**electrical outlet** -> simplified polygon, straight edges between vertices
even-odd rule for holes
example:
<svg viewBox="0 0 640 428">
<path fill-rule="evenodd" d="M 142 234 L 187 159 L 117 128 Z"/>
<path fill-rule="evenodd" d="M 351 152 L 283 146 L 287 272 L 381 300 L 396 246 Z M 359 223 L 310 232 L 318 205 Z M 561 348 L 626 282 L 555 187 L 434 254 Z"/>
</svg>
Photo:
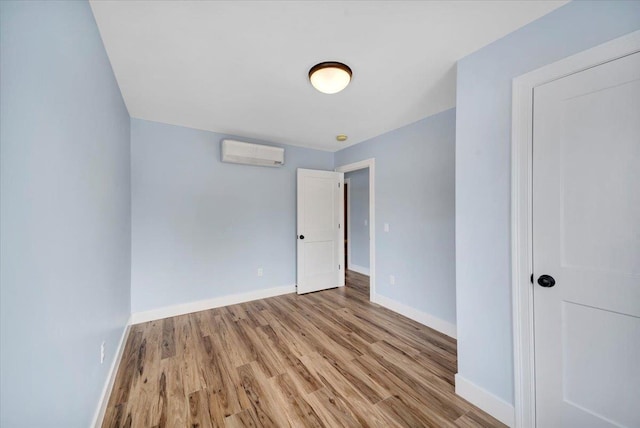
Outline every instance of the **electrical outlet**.
<svg viewBox="0 0 640 428">
<path fill-rule="evenodd" d="M 104 363 L 105 355 L 105 347 L 106 343 L 104 340 L 101 344 L 100 353 L 100 363 L 102 364 Z"/>
<path fill-rule="evenodd" d="M 390 275 L 389 277 L 389 281 L 391 285 L 395 285 L 395 277 L 394 275 Z"/>
<path fill-rule="evenodd" d="M 257 276 L 260 277 L 264 276 L 263 275 L 263 268 L 258 268 L 257 272 Z"/>
<path fill-rule="evenodd" d="M 390 228 L 389 223 L 384 223 L 384 232 L 389 232 Z"/>
</svg>

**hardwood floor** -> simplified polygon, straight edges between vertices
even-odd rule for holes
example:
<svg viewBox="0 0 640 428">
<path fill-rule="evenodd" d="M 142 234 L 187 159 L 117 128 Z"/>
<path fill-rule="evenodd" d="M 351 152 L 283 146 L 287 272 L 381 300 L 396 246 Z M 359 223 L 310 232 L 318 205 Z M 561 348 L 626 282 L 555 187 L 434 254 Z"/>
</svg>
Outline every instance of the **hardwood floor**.
<svg viewBox="0 0 640 428">
<path fill-rule="evenodd" d="M 382 427 L 496 427 L 504 425 L 454 394 L 453 386 L 456 369 L 456 344 L 455 340 L 368 301 L 368 277 L 348 271 L 347 287 L 303 295 L 292 294 L 184 315 L 132 326 L 102 427 L 341 427 L 375 426 Z"/>
</svg>

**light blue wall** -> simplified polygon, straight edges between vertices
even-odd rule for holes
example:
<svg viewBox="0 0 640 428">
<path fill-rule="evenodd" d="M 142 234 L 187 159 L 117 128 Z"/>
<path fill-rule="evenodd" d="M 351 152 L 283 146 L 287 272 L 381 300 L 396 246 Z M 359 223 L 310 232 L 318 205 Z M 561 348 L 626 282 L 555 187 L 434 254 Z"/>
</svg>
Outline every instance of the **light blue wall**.
<svg viewBox="0 0 640 428">
<path fill-rule="evenodd" d="M 456 258 L 458 333 L 458 370 L 463 377 L 509 402 L 513 403 L 513 385 L 510 241 L 510 172 L 511 86 L 513 78 L 540 67 L 640 28 L 640 2 L 588 2 L 576 1 L 568 4 L 496 42 L 461 60 L 458 64 L 456 146 Z"/>
<path fill-rule="evenodd" d="M 349 257 L 349 262 L 353 265 L 369 269 L 369 243 L 369 168 L 346 173 L 345 178 L 350 178 L 349 197 L 350 195 L 349 206 L 350 212 L 349 216 L 350 224 L 349 223 L 350 247 L 351 253 Z"/>
<path fill-rule="evenodd" d="M 451 109 L 337 152 L 335 158 L 336 167 L 369 158 L 375 158 L 376 245 L 376 257 L 377 293 L 454 324 L 456 317 L 455 313 L 454 192 L 455 110 Z M 390 224 L 390 232 L 385 233 L 382 226 L 385 222 Z M 389 285 L 389 275 L 395 275 L 395 285 Z"/>
<path fill-rule="evenodd" d="M 296 284 L 296 168 L 333 169 L 333 153 L 286 146 L 285 167 L 275 168 L 220 163 L 220 142 L 226 135 L 135 119 L 131 121 L 132 158 L 132 256 L 132 308 L 135 312 L 261 289 Z M 257 277 L 258 267 L 264 268 L 264 277 Z M 242 141 L 259 142 L 241 137 Z"/>
<path fill-rule="evenodd" d="M 87 427 L 92 419 L 118 343 L 130 313 L 130 175 L 129 119 L 88 2 L 3 2 L 0 6 L 0 118 L 0 380 L 0 426 L 5 427 Z M 105 363 L 100 365 L 100 343 L 107 342 Z"/>
</svg>

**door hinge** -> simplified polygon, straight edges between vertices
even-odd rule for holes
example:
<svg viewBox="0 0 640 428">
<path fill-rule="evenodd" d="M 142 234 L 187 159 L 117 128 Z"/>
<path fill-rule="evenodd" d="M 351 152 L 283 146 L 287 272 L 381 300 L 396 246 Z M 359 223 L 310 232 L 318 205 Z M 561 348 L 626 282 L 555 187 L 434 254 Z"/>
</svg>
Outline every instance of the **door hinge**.
<svg viewBox="0 0 640 428">
<path fill-rule="evenodd" d="M 341 228 L 341 224 L 338 224 L 338 228 L 340 229 Z"/>
<path fill-rule="evenodd" d="M 533 272 L 530 277 L 530 281 L 532 285 L 534 282 L 534 277 Z"/>
<path fill-rule="evenodd" d="M 339 263 L 338 269 L 341 270 L 341 266 Z"/>
<path fill-rule="evenodd" d="M 338 188 L 342 187 L 341 186 L 340 182 L 338 182 Z"/>
</svg>

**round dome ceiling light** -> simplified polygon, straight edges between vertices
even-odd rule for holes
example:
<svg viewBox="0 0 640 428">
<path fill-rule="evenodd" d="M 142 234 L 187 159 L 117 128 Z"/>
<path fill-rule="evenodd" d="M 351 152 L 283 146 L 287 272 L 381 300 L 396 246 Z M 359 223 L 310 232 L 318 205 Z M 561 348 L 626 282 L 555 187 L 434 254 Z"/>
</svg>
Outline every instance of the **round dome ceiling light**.
<svg viewBox="0 0 640 428">
<path fill-rule="evenodd" d="M 344 134 L 340 134 L 336 136 L 336 140 L 340 142 L 343 142 L 347 140 L 348 136 Z"/>
<path fill-rule="evenodd" d="M 314 88 L 321 92 L 328 94 L 334 94 L 343 90 L 350 82 L 352 75 L 352 70 L 345 64 L 338 62 L 322 62 L 312 67 L 309 71 L 309 79 Z"/>
</svg>

